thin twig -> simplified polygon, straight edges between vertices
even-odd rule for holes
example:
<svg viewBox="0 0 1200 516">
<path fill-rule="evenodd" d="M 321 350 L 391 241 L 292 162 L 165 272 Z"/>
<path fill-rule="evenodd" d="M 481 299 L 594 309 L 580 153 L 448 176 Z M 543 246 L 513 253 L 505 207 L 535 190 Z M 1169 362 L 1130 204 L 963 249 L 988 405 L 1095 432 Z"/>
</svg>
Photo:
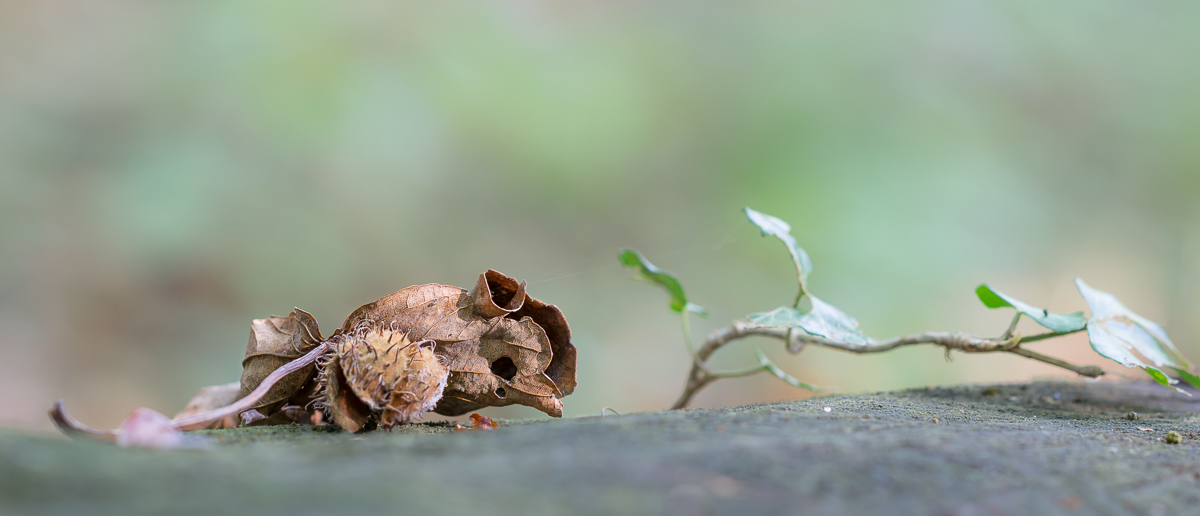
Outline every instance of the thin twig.
<svg viewBox="0 0 1200 516">
<path fill-rule="evenodd" d="M 797 353 L 806 343 L 859 354 L 884 352 L 904 346 L 930 344 L 944 347 L 947 351 L 954 350 L 968 353 L 1009 352 L 1069 370 L 1083 376 L 1095 378 L 1106 373 L 1097 366 L 1082 366 L 1018 347 L 1023 343 L 1033 342 L 1078 332 L 1084 329 L 1068 332 L 1049 332 L 1026 337 L 1011 334 L 1018 319 L 1014 318 L 1014 323 L 1001 339 L 987 339 L 956 332 L 925 332 L 878 341 L 859 343 L 834 340 L 782 327 L 756 327 L 747 325 L 744 321 L 736 321 L 729 326 L 713 331 L 697 352 L 684 390 L 672 408 L 679 409 L 686 407 L 697 392 L 717 379 L 751 375 L 762 369 L 749 370 L 732 373 L 715 373 L 707 369 L 705 362 L 720 348 L 734 340 L 752 336 L 763 336 L 784 341 L 789 352 Z"/>
<path fill-rule="evenodd" d="M 695 393 L 703 388 L 717 379 L 701 367 L 699 363 L 694 363 L 683 392 L 672 406 L 671 409 L 682 409 L 687 407 Z"/>
<path fill-rule="evenodd" d="M 1029 358 L 1060 367 L 1074 372 L 1082 376 L 1093 378 L 1102 376 L 1107 373 L 1100 366 L 1093 365 L 1081 366 L 1023 348 L 1018 347 L 1007 351 L 1024 357 Z"/>
<path fill-rule="evenodd" d="M 688 309 L 685 307 L 681 312 L 682 329 L 686 346 L 694 365 L 699 361 L 695 348 L 690 328 Z"/>
</svg>

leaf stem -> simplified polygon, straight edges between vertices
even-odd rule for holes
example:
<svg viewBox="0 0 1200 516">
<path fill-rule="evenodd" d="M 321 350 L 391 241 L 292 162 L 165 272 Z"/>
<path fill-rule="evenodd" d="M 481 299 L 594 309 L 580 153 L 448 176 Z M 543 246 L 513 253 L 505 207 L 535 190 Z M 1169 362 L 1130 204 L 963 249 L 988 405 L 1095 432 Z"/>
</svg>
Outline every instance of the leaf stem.
<svg viewBox="0 0 1200 516">
<path fill-rule="evenodd" d="M 1082 366 L 1070 363 L 1060 359 L 1032 351 L 1024 348 L 1017 347 L 1007 351 L 1024 357 L 1044 362 L 1062 368 L 1072 371 L 1082 376 L 1095 378 L 1105 375 L 1105 371 L 1098 366 L 1092 365 Z"/>
<path fill-rule="evenodd" d="M 766 371 L 762 365 L 739 371 L 719 372 L 712 372 L 708 373 L 715 379 L 726 378 L 732 378 L 748 376 Z"/>
<path fill-rule="evenodd" d="M 681 311 L 682 330 L 684 337 L 684 342 L 694 365 L 699 362 L 695 348 L 690 327 L 689 316 L 688 310 L 686 308 Z"/>
<path fill-rule="evenodd" d="M 797 264 L 797 273 L 798 291 L 794 299 L 793 308 L 800 309 L 800 304 L 804 297 L 809 294 L 807 290 L 803 269 Z"/>
<path fill-rule="evenodd" d="M 1085 331 L 1086 327 L 1081 329 L 1072 331 L 1062 332 L 1048 332 L 1021 338 L 1021 343 L 1026 343 L 1038 341 L 1057 337 Z"/>
</svg>

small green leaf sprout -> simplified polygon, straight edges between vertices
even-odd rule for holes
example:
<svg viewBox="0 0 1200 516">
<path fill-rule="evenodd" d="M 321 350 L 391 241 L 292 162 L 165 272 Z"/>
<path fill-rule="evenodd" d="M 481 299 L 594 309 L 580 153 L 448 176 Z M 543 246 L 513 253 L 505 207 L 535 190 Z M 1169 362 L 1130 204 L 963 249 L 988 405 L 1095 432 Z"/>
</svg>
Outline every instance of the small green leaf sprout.
<svg viewBox="0 0 1200 516">
<path fill-rule="evenodd" d="M 661 286 L 666 290 L 670 297 L 670 309 L 680 314 L 685 343 L 693 364 L 691 380 L 699 385 L 705 385 L 717 379 L 745 376 L 766 371 L 795 387 L 806 388 L 816 391 L 821 388 L 801 382 L 787 374 L 772 363 L 759 350 L 755 351 L 761 365 L 742 371 L 720 372 L 711 371 L 705 364 L 708 354 L 701 358 L 694 347 L 689 320 L 689 313 L 695 313 L 704 316 L 708 316 L 704 308 L 689 301 L 680 282 L 673 274 L 654 265 L 639 251 L 631 249 L 622 249 L 619 253 L 619 259 L 624 266 L 637 269 L 639 275 L 638 279 Z"/>
</svg>

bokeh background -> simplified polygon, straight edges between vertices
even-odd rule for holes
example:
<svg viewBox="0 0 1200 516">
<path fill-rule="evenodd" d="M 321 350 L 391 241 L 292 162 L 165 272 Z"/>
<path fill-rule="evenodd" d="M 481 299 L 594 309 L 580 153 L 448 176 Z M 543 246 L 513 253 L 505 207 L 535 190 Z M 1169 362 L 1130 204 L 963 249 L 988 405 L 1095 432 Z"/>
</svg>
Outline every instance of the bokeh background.
<svg viewBox="0 0 1200 516">
<path fill-rule="evenodd" d="M 139 404 L 172 414 L 201 386 L 237 380 L 251 319 L 304 307 L 330 330 L 357 306 L 412 284 L 436 282 L 469 287 L 487 267 L 530 281 L 530 293 L 565 310 L 579 351 L 580 389 L 565 401 L 567 416 L 664 408 L 678 395 L 689 363 L 664 293 L 633 280 L 614 258 L 620 247 L 635 247 L 680 277 L 693 300 L 709 308 L 711 319 L 693 321 L 699 337 L 735 318 L 789 302 L 795 285 L 786 253 L 778 241 L 763 239 L 738 211 L 745 205 L 785 218 L 815 262 L 811 290 L 860 320 L 864 332 L 879 338 L 925 330 L 959 330 L 994 336 L 1006 327 L 1010 313 L 983 309 L 971 291 L 984 280 L 1019 299 L 1065 312 L 1085 309 L 1070 280 L 1078 275 L 1166 327 L 1184 353 L 1200 360 L 1200 3 L 1184 1 L 830 2 L 308 2 L 77 2 L 4 0 L 0 10 L 0 425 L 49 429 L 44 410 L 59 396 L 87 424 L 111 428 Z M 716 363 L 731 368 L 752 365 L 755 345 L 802 380 L 855 392 L 963 382 L 1017 381 L 1064 373 L 1012 356 L 958 356 L 949 364 L 934 347 L 860 357 L 815 348 L 789 357 L 777 342 L 762 339 L 728 347 Z M 808 396 L 768 376 L 719 382 L 697 397 L 697 406 L 719 406 Z M 1138 376 L 1095 354 L 1079 336 L 1037 344 L 1034 349 Z M 500 417 L 543 417 L 529 409 L 488 409 Z"/>
</svg>

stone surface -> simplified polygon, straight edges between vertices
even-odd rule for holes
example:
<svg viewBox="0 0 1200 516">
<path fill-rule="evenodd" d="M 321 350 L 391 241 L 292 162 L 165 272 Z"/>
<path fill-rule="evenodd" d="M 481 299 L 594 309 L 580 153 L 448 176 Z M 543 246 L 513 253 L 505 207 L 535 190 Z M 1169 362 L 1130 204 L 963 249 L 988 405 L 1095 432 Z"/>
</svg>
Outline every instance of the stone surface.
<svg viewBox="0 0 1200 516">
<path fill-rule="evenodd" d="M 708 410 L 693 410 L 506 423 L 497 431 L 457 432 L 439 425 L 409 425 L 399 432 L 356 435 L 308 427 L 283 427 L 211 431 L 218 444 L 209 451 L 169 452 L 129 449 L 0 431 L 0 514 L 373 514 L 947 514 L 1200 514 L 1200 401 L 1151 384 L 1115 382 L 1045 382 L 1032 384 L 919 389 L 889 393 L 827 396 L 800 401 Z M 1167 444 L 1163 438 L 1171 430 L 1181 433 L 1181 444 Z"/>
</svg>

